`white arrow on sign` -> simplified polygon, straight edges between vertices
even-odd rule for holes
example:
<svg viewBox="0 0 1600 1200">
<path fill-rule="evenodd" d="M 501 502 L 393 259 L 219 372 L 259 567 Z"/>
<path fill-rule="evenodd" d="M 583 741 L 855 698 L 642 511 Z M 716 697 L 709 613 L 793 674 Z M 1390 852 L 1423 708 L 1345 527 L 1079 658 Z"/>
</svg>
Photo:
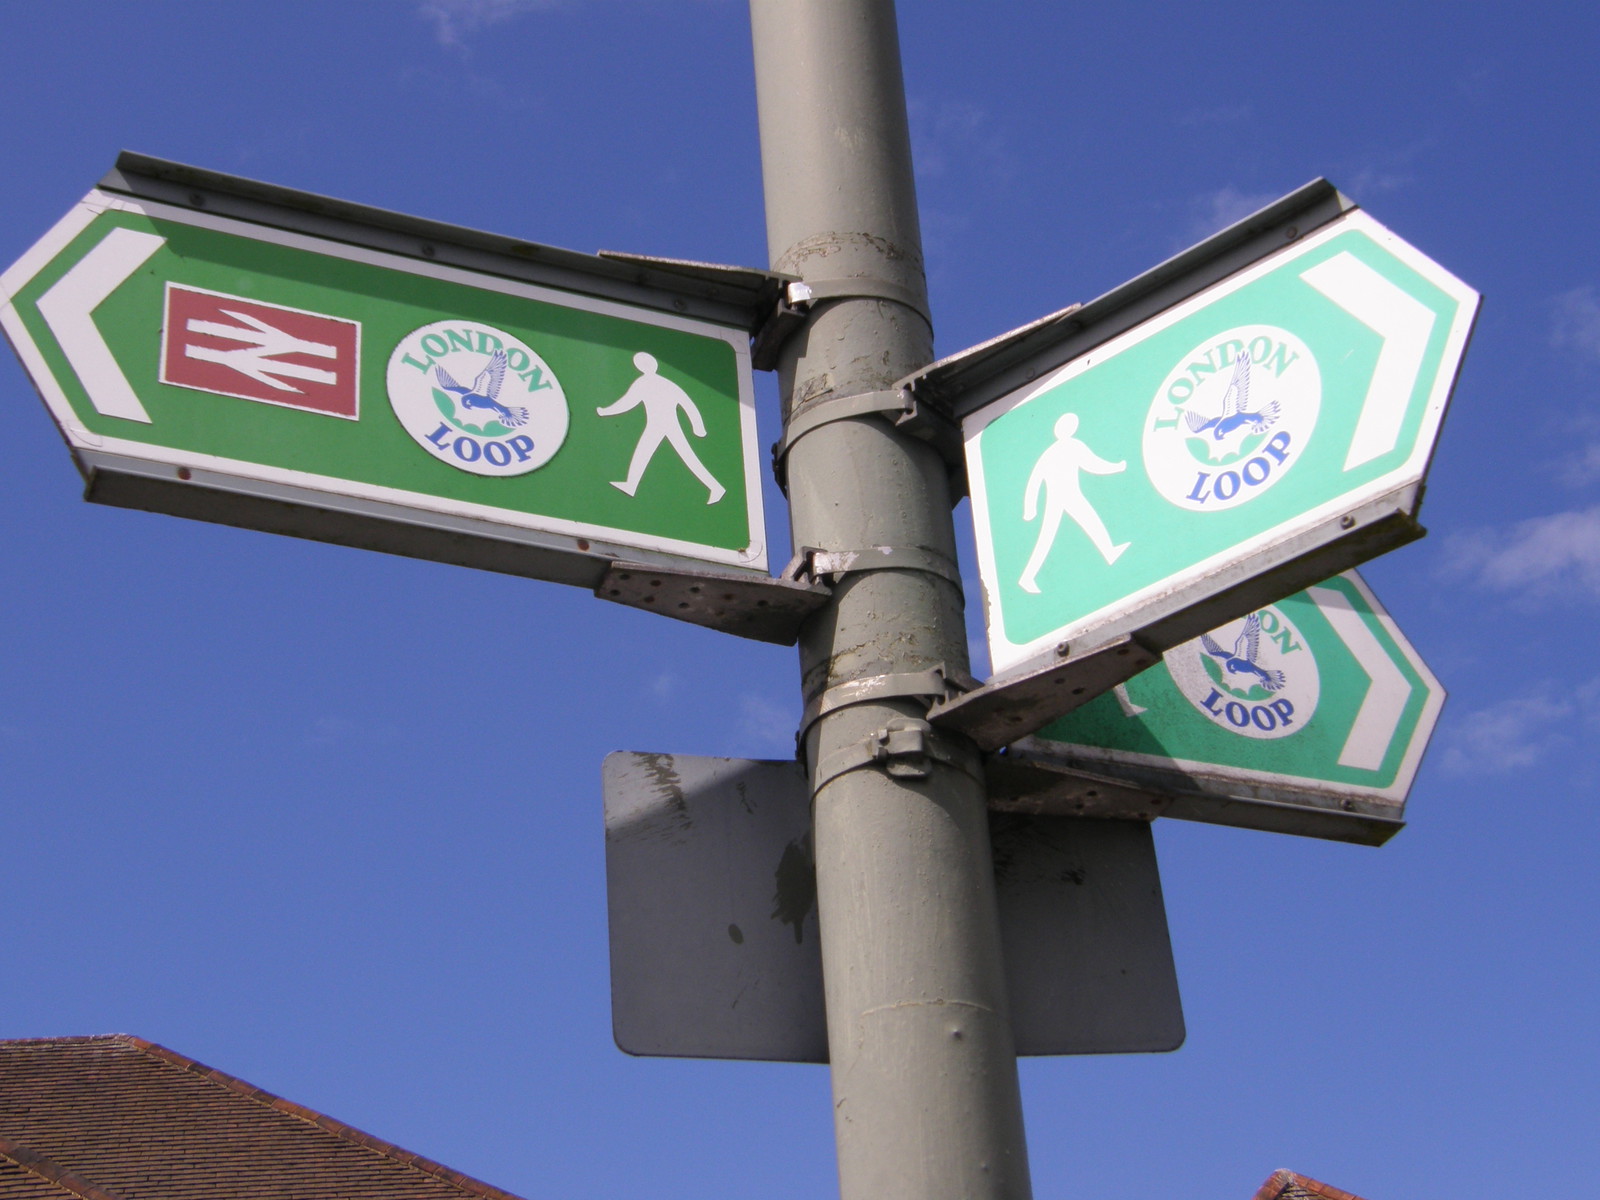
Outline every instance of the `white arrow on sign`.
<svg viewBox="0 0 1600 1200">
<path fill-rule="evenodd" d="M 1391 451 L 1397 442 L 1435 321 L 1435 313 L 1346 250 L 1300 274 L 1302 279 L 1384 339 L 1344 465 L 1346 472 Z"/>
<path fill-rule="evenodd" d="M 1337 761 L 1339 765 L 1369 770 L 1379 769 L 1399 728 L 1399 723 L 1412 689 L 1404 675 L 1342 592 L 1318 586 L 1307 589 L 1307 593 L 1368 676 L 1369 685 Z"/>
<path fill-rule="evenodd" d="M 151 419 L 122 372 L 92 318 L 92 311 L 139 269 L 166 242 L 161 236 L 117 227 L 43 295 L 36 304 L 96 409 L 101 414 L 150 424 Z"/>
</svg>

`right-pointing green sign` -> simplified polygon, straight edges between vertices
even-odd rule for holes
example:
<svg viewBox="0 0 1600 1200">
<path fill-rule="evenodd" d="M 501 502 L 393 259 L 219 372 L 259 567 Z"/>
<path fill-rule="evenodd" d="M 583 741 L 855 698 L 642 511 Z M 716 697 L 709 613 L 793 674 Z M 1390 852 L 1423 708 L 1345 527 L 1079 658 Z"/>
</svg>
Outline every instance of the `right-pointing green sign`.
<svg viewBox="0 0 1600 1200">
<path fill-rule="evenodd" d="M 1092 644 L 1126 632 L 1144 636 L 1159 650 L 1265 598 L 1285 595 L 1417 534 L 1366 536 L 1364 526 L 1374 519 L 1409 521 L 1479 303 L 1476 293 L 1362 213 L 1353 210 L 1302 237 L 1290 228 L 1284 247 L 968 415 L 963 426 L 993 665 L 997 678 L 1024 671 L 1064 643 Z M 1384 502 L 1378 519 L 1362 508 Z"/>
<path fill-rule="evenodd" d="M 1340 828 L 1337 822 L 1298 828 L 1291 809 L 1343 814 L 1384 836 L 1399 826 L 1408 792 L 1444 698 L 1444 691 L 1360 578 L 1351 571 L 1212 630 L 1167 652 L 1163 662 L 1046 727 L 1015 749 L 1022 758 L 1121 780 L 1154 793 L 1185 798 L 1169 815 L 1301 832 Z"/>
</svg>

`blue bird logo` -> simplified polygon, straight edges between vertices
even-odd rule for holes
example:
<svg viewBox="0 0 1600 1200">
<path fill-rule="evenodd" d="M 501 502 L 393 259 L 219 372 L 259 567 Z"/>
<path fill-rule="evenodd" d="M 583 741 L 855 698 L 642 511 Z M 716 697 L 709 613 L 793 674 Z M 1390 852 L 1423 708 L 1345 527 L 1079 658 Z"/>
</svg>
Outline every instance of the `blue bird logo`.
<svg viewBox="0 0 1600 1200">
<path fill-rule="evenodd" d="M 471 415 L 466 411 L 472 409 L 489 410 L 505 426 L 513 428 L 523 426 L 528 419 L 528 410 L 524 407 L 503 405 L 498 400 L 507 367 L 507 356 L 504 350 L 496 350 L 491 356 L 488 366 L 477 375 L 470 387 L 458 383 L 442 365 L 435 365 L 435 376 L 441 388 L 452 396 L 463 418 Z"/>
<path fill-rule="evenodd" d="M 1221 662 L 1228 675 L 1248 677 L 1246 686 L 1259 686 L 1270 692 L 1280 691 L 1287 679 L 1282 671 L 1263 668 L 1257 664 L 1260 647 L 1261 622 L 1259 613 L 1253 613 L 1248 617 L 1232 651 L 1226 650 L 1208 634 L 1202 634 L 1201 643 L 1206 653 Z"/>
<path fill-rule="evenodd" d="M 1260 433 L 1271 427 L 1279 417 L 1279 406 L 1276 401 L 1270 402 L 1257 411 L 1249 411 L 1251 357 L 1248 351 L 1241 351 L 1236 355 L 1233 373 L 1223 397 L 1221 411 L 1215 416 L 1207 417 L 1191 409 L 1184 412 L 1185 422 L 1192 434 L 1208 434 L 1216 445 L 1211 448 L 1211 458 L 1221 457 L 1221 443 L 1237 432 Z"/>
</svg>

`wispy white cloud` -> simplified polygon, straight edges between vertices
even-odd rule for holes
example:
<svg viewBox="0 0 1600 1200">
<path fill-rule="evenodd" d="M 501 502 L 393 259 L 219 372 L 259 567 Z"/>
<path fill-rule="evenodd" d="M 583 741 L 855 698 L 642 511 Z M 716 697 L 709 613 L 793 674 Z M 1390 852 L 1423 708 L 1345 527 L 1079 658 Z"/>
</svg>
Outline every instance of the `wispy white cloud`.
<svg viewBox="0 0 1600 1200">
<path fill-rule="evenodd" d="M 1190 201 L 1191 219 L 1189 232 L 1191 241 L 1204 238 L 1253 213 L 1278 198 L 1278 192 L 1245 192 L 1230 185 L 1196 197 Z"/>
<path fill-rule="evenodd" d="M 985 187 L 1009 180 L 1015 173 L 1016 159 L 1009 149 L 1003 132 L 995 124 L 987 110 L 973 103 L 956 100 L 931 104 L 918 98 L 907 101 L 915 170 L 919 180 L 957 179 Z"/>
<path fill-rule="evenodd" d="M 779 704 L 763 695 L 747 694 L 741 698 L 740 733 L 743 739 L 752 744 L 752 750 L 781 757 L 792 756 L 795 745 L 794 739 L 798 724 L 798 715 L 791 707 Z"/>
<path fill-rule="evenodd" d="M 1399 190 L 1414 182 L 1414 176 L 1406 170 L 1373 165 L 1357 169 L 1348 179 L 1336 181 L 1340 189 L 1356 201 L 1365 203 L 1375 196 Z"/>
<path fill-rule="evenodd" d="M 1560 465 L 1559 473 L 1560 481 L 1570 487 L 1579 488 L 1590 486 L 1600 480 L 1600 441 L 1592 441 L 1567 456 Z"/>
<path fill-rule="evenodd" d="M 481 30 L 504 22 L 526 12 L 546 10 L 558 7 L 562 0 L 422 0 L 417 9 L 419 16 L 434 23 L 436 40 L 440 46 L 452 49 L 462 48 L 466 39 Z"/>
<path fill-rule="evenodd" d="M 1506 594 L 1525 601 L 1600 599 L 1600 505 L 1456 535 L 1445 542 L 1444 570 L 1447 575 L 1467 579 L 1485 589 Z"/>
<path fill-rule="evenodd" d="M 1595 688 L 1591 683 L 1586 694 L 1564 695 L 1559 688 L 1549 687 L 1540 693 L 1513 697 L 1471 713 L 1454 724 L 1442 757 L 1445 769 L 1455 774 L 1503 773 L 1532 766 L 1576 740 L 1576 726 L 1592 718 Z"/>
<path fill-rule="evenodd" d="M 1593 286 L 1585 286 L 1565 292 L 1555 297 L 1552 302 L 1551 344 L 1558 348 L 1572 350 L 1587 358 L 1600 360 L 1600 300 Z"/>
</svg>

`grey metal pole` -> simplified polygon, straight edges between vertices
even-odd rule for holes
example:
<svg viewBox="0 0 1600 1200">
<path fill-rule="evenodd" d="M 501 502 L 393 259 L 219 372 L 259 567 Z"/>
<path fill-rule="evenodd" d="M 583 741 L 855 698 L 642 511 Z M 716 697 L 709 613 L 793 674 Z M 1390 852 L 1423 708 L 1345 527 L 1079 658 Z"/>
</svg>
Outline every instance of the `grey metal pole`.
<svg viewBox="0 0 1600 1200">
<path fill-rule="evenodd" d="M 836 579 L 832 603 L 811 619 L 800 640 L 809 725 L 805 741 L 815 791 L 814 843 L 841 1191 L 845 1200 L 1024 1198 L 1031 1195 L 1013 1038 L 1007 1008 L 981 771 L 972 745 L 916 727 L 928 709 L 926 674 L 940 667 L 965 674 L 968 662 L 946 465 L 933 448 L 875 416 L 822 422 L 792 444 L 786 459 L 794 545 L 844 552 L 880 547 Z M 817 296 L 806 326 L 787 343 L 779 368 L 788 430 L 803 415 L 839 414 L 845 398 L 880 391 L 933 357 L 893 0 L 751 0 L 769 248 L 773 267 L 813 283 Z M 889 757 L 867 764 L 875 746 Z"/>
</svg>

